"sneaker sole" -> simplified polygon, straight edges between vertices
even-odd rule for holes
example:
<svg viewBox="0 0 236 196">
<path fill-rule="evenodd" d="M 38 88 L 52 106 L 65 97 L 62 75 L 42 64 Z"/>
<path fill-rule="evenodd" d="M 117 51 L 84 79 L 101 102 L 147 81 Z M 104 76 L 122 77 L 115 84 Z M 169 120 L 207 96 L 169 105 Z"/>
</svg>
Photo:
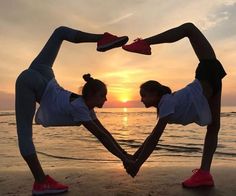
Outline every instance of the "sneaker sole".
<svg viewBox="0 0 236 196">
<path fill-rule="evenodd" d="M 63 193 L 68 191 L 68 189 L 63 189 L 65 190 L 48 190 L 41 192 L 36 191 L 32 191 L 32 195 L 35 196 L 39 195 L 52 194 Z"/>
<path fill-rule="evenodd" d="M 214 183 L 210 182 L 207 182 L 203 184 L 198 183 L 200 184 L 196 184 L 192 186 L 190 185 L 185 185 L 183 182 L 182 185 L 185 189 L 186 188 L 192 188 L 205 187 L 214 187 Z"/>
<path fill-rule="evenodd" d="M 124 37 L 121 37 L 115 41 L 108 44 L 107 44 L 97 47 L 97 51 L 102 52 L 104 52 L 113 48 L 120 47 L 128 42 L 128 37 L 126 36 L 122 36 Z"/>
<path fill-rule="evenodd" d="M 149 52 L 143 51 L 134 51 L 124 48 L 126 47 L 121 47 L 126 51 L 136 53 L 146 55 L 151 55 L 151 54 L 150 50 Z"/>
</svg>

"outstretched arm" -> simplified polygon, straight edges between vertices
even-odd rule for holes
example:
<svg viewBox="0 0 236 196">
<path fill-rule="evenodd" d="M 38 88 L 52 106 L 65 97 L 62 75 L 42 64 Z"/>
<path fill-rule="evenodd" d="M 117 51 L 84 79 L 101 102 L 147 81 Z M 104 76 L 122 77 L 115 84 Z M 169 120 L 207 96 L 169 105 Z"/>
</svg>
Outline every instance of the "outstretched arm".
<svg viewBox="0 0 236 196">
<path fill-rule="evenodd" d="M 185 24 L 179 26 L 175 28 L 170 29 L 164 32 L 151 37 L 145 39 L 145 40 L 149 45 L 167 43 L 171 43 L 176 42 L 181 39 L 187 37 L 189 40 L 199 60 L 204 59 L 212 59 L 216 58 L 215 53 L 212 47 L 206 38 L 198 28 L 192 23 L 183 23 Z"/>
<path fill-rule="evenodd" d="M 167 124 L 167 119 L 168 117 L 160 119 L 159 120 L 157 124 L 153 130 L 150 136 L 149 135 L 143 144 L 134 155 L 137 158 L 135 162 L 126 162 L 124 163 L 126 167 L 128 173 L 133 177 L 136 175 L 142 165 L 147 159 L 153 151 L 155 148 L 165 128 Z"/>
<path fill-rule="evenodd" d="M 127 152 L 122 148 L 121 147 L 114 138 L 111 134 L 102 124 L 97 118 L 96 120 L 93 121 L 97 124 L 97 125 L 103 132 L 107 134 L 108 137 L 112 140 L 114 144 L 123 154 L 127 155 Z"/>
<path fill-rule="evenodd" d="M 113 139 L 106 133 L 93 121 L 87 121 L 82 123 L 92 134 L 98 138 L 98 139 L 107 149 L 109 151 L 114 155 L 121 159 L 123 161 L 127 161 L 127 159 L 125 155 L 121 149 L 121 147 L 118 147 L 116 142 L 115 144 Z"/>
</svg>

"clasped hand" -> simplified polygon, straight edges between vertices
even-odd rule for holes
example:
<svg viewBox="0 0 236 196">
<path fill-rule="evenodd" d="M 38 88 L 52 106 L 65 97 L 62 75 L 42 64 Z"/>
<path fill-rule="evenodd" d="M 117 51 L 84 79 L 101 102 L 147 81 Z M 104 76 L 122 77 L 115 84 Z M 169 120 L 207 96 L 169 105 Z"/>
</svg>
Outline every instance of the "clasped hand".
<svg viewBox="0 0 236 196">
<path fill-rule="evenodd" d="M 126 170 L 126 171 L 130 176 L 135 177 L 137 174 L 140 168 L 140 166 L 138 166 L 136 158 L 132 155 L 128 154 L 126 154 L 126 158 L 127 159 L 123 160 L 123 165 Z"/>
</svg>

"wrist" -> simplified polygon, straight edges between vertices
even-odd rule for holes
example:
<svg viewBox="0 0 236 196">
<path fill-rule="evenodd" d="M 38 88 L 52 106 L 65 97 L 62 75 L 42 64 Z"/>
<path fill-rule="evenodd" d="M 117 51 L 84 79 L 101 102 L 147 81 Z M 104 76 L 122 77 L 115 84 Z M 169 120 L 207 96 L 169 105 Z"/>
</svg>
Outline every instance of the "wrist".
<svg viewBox="0 0 236 196">
<path fill-rule="evenodd" d="M 120 158 L 123 162 L 127 161 L 127 156 L 122 153 L 121 157 Z"/>
<path fill-rule="evenodd" d="M 138 158 L 135 162 L 136 167 L 139 168 L 140 168 L 143 163 L 142 163 Z"/>
<path fill-rule="evenodd" d="M 123 155 L 127 155 L 128 154 L 123 148 L 122 151 Z"/>
</svg>

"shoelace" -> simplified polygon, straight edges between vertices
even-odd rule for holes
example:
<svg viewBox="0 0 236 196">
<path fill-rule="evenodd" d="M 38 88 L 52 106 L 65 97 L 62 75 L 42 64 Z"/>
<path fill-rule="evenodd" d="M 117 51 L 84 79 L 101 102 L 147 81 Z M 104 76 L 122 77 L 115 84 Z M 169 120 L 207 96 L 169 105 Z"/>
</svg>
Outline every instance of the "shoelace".
<svg viewBox="0 0 236 196">
<path fill-rule="evenodd" d="M 193 169 L 192 172 L 192 173 L 196 174 L 199 170 L 200 169 L 195 168 L 197 169 Z"/>
<path fill-rule="evenodd" d="M 133 41 L 136 42 L 137 42 L 143 39 L 141 38 L 137 38 Z"/>
</svg>

